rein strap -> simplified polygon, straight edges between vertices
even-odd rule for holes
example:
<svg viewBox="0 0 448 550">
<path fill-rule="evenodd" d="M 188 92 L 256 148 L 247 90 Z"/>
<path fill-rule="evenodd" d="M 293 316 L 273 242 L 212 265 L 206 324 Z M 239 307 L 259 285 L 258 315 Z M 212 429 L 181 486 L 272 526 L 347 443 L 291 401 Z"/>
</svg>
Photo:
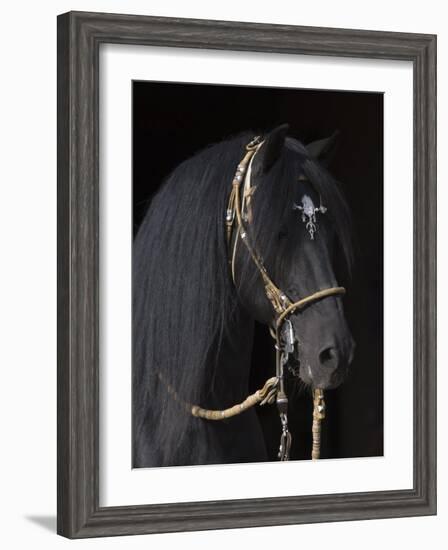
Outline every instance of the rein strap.
<svg viewBox="0 0 448 550">
<path fill-rule="evenodd" d="M 229 418 L 238 415 L 252 407 L 258 404 L 262 405 L 266 404 L 272 404 L 275 400 L 277 391 L 278 381 L 278 377 L 273 377 L 268 379 L 263 387 L 247 397 L 244 401 L 229 408 L 222 410 L 214 410 L 204 409 L 195 404 L 191 408 L 191 413 L 193 416 L 209 420 L 220 420 Z"/>
</svg>

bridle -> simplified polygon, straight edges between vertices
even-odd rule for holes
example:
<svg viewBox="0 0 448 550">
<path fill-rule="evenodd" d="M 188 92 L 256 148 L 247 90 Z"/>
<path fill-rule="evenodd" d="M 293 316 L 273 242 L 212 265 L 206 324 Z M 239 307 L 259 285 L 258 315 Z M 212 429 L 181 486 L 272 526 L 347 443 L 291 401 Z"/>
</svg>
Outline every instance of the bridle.
<svg viewBox="0 0 448 550">
<path fill-rule="evenodd" d="M 285 368 L 290 355 L 294 352 L 295 336 L 292 324 L 288 317 L 309 305 L 324 298 L 346 293 L 344 287 L 333 287 L 321 290 L 295 301 L 291 300 L 286 293 L 277 286 L 267 272 L 262 259 L 251 242 L 244 221 L 250 223 L 252 219 L 251 201 L 255 188 L 251 183 L 251 174 L 252 164 L 256 154 L 265 142 L 257 135 L 246 147 L 246 153 L 238 165 L 233 181 L 226 214 L 226 233 L 229 250 L 233 248 L 229 258 L 232 277 L 235 284 L 235 265 L 236 251 L 239 239 L 243 242 L 251 258 L 263 281 L 265 293 L 274 310 L 274 319 L 271 333 L 275 340 L 276 358 L 276 402 L 282 426 L 282 432 L 279 453 L 280 460 L 288 460 L 291 441 L 291 435 L 288 429 L 288 420 L 287 416 L 288 400 L 285 387 Z M 322 389 L 316 388 L 314 392 L 313 433 L 313 458 L 318 458 L 320 445 L 316 443 L 320 438 L 320 422 L 325 416 L 325 407 Z"/>
<path fill-rule="evenodd" d="M 233 180 L 226 213 L 226 234 L 229 253 L 229 261 L 232 278 L 235 285 L 235 266 L 236 252 L 239 240 L 243 242 L 251 258 L 263 281 L 265 294 L 274 309 L 274 318 L 270 332 L 275 341 L 276 357 L 276 372 L 274 377 L 268 379 L 263 387 L 247 397 L 244 401 L 223 410 L 210 410 L 184 401 L 164 377 L 158 372 L 159 378 L 163 381 L 172 397 L 183 404 L 189 413 L 196 417 L 208 420 L 223 420 L 240 414 L 256 404 L 264 405 L 276 402 L 282 426 L 282 431 L 278 456 L 281 461 L 288 461 L 292 438 L 288 428 L 288 401 L 285 384 L 285 373 L 289 357 L 294 351 L 296 339 L 290 316 L 310 305 L 324 298 L 346 293 L 344 287 L 333 287 L 318 291 L 294 302 L 273 282 L 264 265 L 263 260 L 250 240 L 245 223 L 250 224 L 252 220 L 251 198 L 255 190 L 251 183 L 251 167 L 256 154 L 265 142 L 257 135 L 246 147 L 245 155 L 238 165 Z M 313 391 L 313 419 L 312 432 L 313 436 L 312 459 L 318 459 L 320 455 L 321 422 L 325 417 L 325 406 L 323 390 L 316 387 Z"/>
</svg>

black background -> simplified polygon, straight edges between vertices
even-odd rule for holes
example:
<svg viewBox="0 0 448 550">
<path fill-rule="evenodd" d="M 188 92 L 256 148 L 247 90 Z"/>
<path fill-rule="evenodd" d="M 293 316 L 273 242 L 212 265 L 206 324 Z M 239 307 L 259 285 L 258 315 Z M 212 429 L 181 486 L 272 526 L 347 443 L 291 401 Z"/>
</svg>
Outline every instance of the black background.
<svg viewBox="0 0 448 550">
<path fill-rule="evenodd" d="M 353 215 L 356 259 L 352 282 L 348 283 L 345 304 L 347 319 L 357 345 L 355 357 L 349 378 L 339 389 L 326 392 L 327 416 L 323 426 L 322 458 L 378 456 L 383 454 L 383 95 L 376 93 L 170 83 L 144 82 L 133 82 L 133 183 L 134 233 L 138 227 L 153 195 L 163 180 L 179 163 L 213 142 L 217 142 L 243 130 L 266 131 L 286 121 L 290 126 L 289 134 L 305 143 L 331 135 L 335 130 L 339 130 L 338 147 L 329 169 L 341 183 Z M 310 394 L 301 392 L 298 398 L 290 399 L 290 423 L 293 436 L 292 459 L 310 458 L 312 406 Z M 256 325 L 251 383 L 254 390 L 273 374 L 274 364 L 273 345 L 265 327 Z M 278 446 L 279 420 L 275 407 L 257 409 L 263 424 L 270 459 L 275 460 Z"/>
</svg>

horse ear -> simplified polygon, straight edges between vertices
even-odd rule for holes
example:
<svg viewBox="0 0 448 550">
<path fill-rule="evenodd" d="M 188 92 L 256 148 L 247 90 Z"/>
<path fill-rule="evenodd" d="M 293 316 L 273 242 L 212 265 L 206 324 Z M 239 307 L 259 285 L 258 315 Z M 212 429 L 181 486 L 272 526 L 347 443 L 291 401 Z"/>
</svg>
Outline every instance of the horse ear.
<svg viewBox="0 0 448 550">
<path fill-rule="evenodd" d="M 339 131 L 335 131 L 331 136 L 323 139 L 318 140 L 306 145 L 306 148 L 310 156 L 318 160 L 323 164 L 328 165 L 332 158 L 336 148 Z"/>
<path fill-rule="evenodd" d="M 289 124 L 283 124 L 270 131 L 264 138 L 264 143 L 260 151 L 262 159 L 262 169 L 264 173 L 267 173 L 272 167 L 278 159 L 284 146 L 286 135 L 289 128 Z"/>
</svg>

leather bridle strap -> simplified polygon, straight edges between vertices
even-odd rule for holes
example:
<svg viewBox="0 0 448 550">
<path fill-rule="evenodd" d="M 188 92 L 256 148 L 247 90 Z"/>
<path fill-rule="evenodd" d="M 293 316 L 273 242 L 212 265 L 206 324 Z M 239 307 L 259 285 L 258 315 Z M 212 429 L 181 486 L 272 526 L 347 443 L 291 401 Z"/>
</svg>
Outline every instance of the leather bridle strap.
<svg viewBox="0 0 448 550">
<path fill-rule="evenodd" d="M 227 236 L 229 248 L 231 244 L 232 233 L 235 221 L 236 219 L 237 229 L 234 240 L 232 253 L 230 259 L 232 278 L 235 284 L 235 266 L 236 248 L 240 237 L 242 240 L 263 280 L 265 293 L 277 314 L 281 314 L 285 309 L 292 305 L 292 303 L 285 294 L 277 287 L 268 274 L 261 258 L 256 252 L 251 243 L 246 229 L 244 225 L 241 207 L 241 196 L 240 189 L 243 184 L 244 189 L 250 189 L 252 194 L 254 189 L 247 183 L 245 178 L 247 169 L 257 152 L 264 142 L 259 140 L 259 138 L 254 138 L 246 147 L 246 154 L 239 164 L 232 182 L 232 190 L 229 199 L 226 216 Z"/>
<path fill-rule="evenodd" d="M 232 277 L 235 284 L 235 251 L 237 246 L 238 238 L 242 240 L 263 280 L 265 287 L 265 292 L 276 313 L 276 326 L 279 327 L 285 318 L 297 310 L 302 309 L 308 305 L 325 297 L 344 294 L 346 289 L 342 287 L 333 287 L 318 291 L 306 297 L 294 302 L 274 283 L 268 274 L 261 258 L 252 245 L 243 221 L 243 215 L 241 209 L 241 195 L 240 190 L 241 186 L 250 189 L 252 195 L 254 188 L 248 185 L 244 177 L 249 165 L 264 142 L 257 137 L 246 146 L 247 152 L 237 168 L 232 184 L 232 189 L 229 200 L 226 217 L 227 235 L 227 240 L 230 248 L 233 227 L 236 218 L 237 229 L 233 245 L 233 251 L 230 258 Z"/>
</svg>

